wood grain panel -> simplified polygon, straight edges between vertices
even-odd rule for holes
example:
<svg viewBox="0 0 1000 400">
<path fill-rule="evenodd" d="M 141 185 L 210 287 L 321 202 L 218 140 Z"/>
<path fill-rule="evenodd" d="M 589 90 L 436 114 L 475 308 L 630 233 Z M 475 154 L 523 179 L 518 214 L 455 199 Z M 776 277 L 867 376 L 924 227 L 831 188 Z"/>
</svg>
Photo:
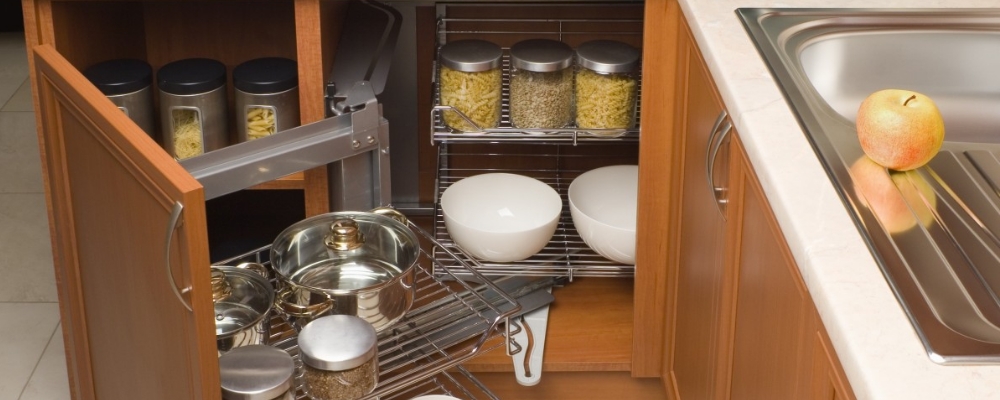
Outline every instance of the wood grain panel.
<svg viewBox="0 0 1000 400">
<path fill-rule="evenodd" d="M 667 322 L 669 276 L 671 261 L 669 248 L 678 241 L 677 234 L 670 231 L 672 219 L 677 218 L 679 211 L 676 171 L 680 170 L 681 133 L 675 130 L 676 79 L 678 59 L 677 38 L 679 14 L 676 1 L 646 2 L 643 59 L 643 86 L 641 131 L 639 151 L 639 187 L 637 213 L 643 217 L 637 220 L 637 243 L 635 289 L 635 307 L 632 375 L 638 377 L 662 376 L 665 337 Z"/>
<path fill-rule="evenodd" d="M 71 388 L 79 398 L 127 398 L 141 392 L 145 398 L 218 398 L 218 365 L 214 341 L 215 331 L 207 265 L 208 255 L 202 187 L 123 114 L 103 99 L 103 95 L 49 44 L 33 49 L 43 123 L 39 133 L 43 138 L 49 200 L 52 210 L 57 284 L 64 313 L 68 349 L 77 355 L 70 363 Z M 168 217 L 175 201 L 186 205 L 180 230 L 167 231 Z M 193 288 L 183 296 L 195 311 L 187 311 L 174 295 L 171 285 Z M 157 368 L 150 368 L 149 360 L 156 360 Z M 172 246 L 164 248 L 169 234 Z M 165 254 L 171 257 L 168 267 Z"/>
</svg>

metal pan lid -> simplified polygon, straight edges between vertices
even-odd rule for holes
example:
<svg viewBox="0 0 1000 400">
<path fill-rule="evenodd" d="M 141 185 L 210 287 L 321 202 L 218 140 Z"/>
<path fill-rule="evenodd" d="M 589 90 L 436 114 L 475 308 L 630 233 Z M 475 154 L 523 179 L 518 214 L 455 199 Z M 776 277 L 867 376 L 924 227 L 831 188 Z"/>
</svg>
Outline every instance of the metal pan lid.
<svg viewBox="0 0 1000 400">
<path fill-rule="evenodd" d="M 537 72 L 550 72 L 563 70 L 571 65 L 574 53 L 571 47 L 563 42 L 547 39 L 531 39 L 521 41 L 513 45 L 510 50 L 512 67 Z"/>
<path fill-rule="evenodd" d="M 216 334 L 218 338 L 228 337 L 256 324 L 266 317 L 274 301 L 274 291 L 269 282 L 259 273 L 245 268 L 229 266 L 213 266 L 211 272 L 214 308 L 216 327 Z"/>
<path fill-rule="evenodd" d="M 440 47 L 439 56 L 441 65 L 454 70 L 466 72 L 480 72 L 490 70 L 501 66 L 502 49 L 498 45 L 484 40 L 472 39 L 450 42 Z"/>
<path fill-rule="evenodd" d="M 585 43 L 579 46 L 576 51 L 578 62 L 580 66 L 600 73 L 616 73 L 631 72 L 635 70 L 638 65 L 640 56 L 640 51 L 634 47 L 618 41 L 608 40 L 593 40 Z"/>
<path fill-rule="evenodd" d="M 219 358 L 220 378 L 223 399 L 230 400 L 271 400 L 291 389 L 294 379 L 295 366 L 293 359 L 287 352 L 267 345 L 252 345 L 236 348 L 224 354 Z"/>
<path fill-rule="evenodd" d="M 357 367 L 372 359 L 377 354 L 377 335 L 373 325 L 358 317 L 349 315 L 331 315 L 318 318 L 305 326 L 299 333 L 298 342 L 301 358 L 304 363 L 314 368 L 329 371 L 342 371 Z"/>
</svg>

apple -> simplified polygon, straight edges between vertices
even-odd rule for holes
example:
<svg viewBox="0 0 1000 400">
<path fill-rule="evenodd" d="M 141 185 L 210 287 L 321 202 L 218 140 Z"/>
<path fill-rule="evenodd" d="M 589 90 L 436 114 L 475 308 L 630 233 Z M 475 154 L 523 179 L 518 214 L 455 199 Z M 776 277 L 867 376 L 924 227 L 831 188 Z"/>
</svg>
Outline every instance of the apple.
<svg viewBox="0 0 1000 400">
<path fill-rule="evenodd" d="M 927 228 L 935 219 L 933 211 L 937 203 L 936 195 L 930 185 L 914 171 L 890 171 L 867 156 L 863 155 L 852 164 L 849 171 L 854 185 L 855 195 L 864 201 L 863 205 L 875 215 L 885 230 L 891 234 L 905 232 L 919 224 Z"/>
<path fill-rule="evenodd" d="M 914 91 L 895 89 L 884 89 L 871 94 L 862 102 L 858 111 L 856 122 L 857 133 L 863 150 L 874 161 L 888 168 L 901 171 L 915 169 L 929 162 L 937 153 L 942 145 L 945 131 L 943 119 L 935 103 L 927 96 Z"/>
</svg>

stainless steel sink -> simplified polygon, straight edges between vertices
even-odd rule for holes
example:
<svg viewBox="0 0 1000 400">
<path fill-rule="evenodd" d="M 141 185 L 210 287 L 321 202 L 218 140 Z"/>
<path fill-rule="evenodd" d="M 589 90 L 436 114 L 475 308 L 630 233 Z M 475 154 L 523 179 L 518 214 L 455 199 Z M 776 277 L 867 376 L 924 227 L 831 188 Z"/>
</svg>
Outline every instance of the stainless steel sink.
<svg viewBox="0 0 1000 400">
<path fill-rule="evenodd" d="M 909 318 L 932 360 L 944 364 L 1000 363 L 1000 9 L 974 10 L 783 9 L 744 8 L 736 10 L 783 92 L 879 264 L 886 279 Z M 864 157 L 853 125 L 860 102 L 873 91 L 887 88 L 915 90 L 933 98 L 945 119 L 946 137 L 941 151 L 927 166 L 906 173 L 878 168 L 864 172 L 854 164 Z"/>
</svg>

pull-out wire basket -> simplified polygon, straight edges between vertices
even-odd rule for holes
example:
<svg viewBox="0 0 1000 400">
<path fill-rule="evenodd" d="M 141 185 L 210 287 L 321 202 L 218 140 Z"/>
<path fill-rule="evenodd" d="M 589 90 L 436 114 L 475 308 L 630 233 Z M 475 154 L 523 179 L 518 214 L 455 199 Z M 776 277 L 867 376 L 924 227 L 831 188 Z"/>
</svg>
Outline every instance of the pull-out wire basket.
<svg viewBox="0 0 1000 400">
<path fill-rule="evenodd" d="M 521 307 L 516 300 L 466 263 L 462 256 L 454 255 L 446 268 L 437 264 L 443 261 L 433 256 L 439 246 L 429 233 L 410 222 L 409 226 L 421 240 L 421 254 L 416 268 L 414 305 L 399 322 L 378 334 L 378 350 L 379 380 L 376 389 L 363 399 L 407 399 L 420 394 L 447 394 L 468 399 L 497 399 L 494 395 L 459 365 L 475 356 L 508 345 L 507 339 L 496 339 L 506 333 L 500 330 Z M 287 351 L 301 368 L 296 332 L 279 313 L 275 312 L 271 319 L 271 338 L 269 344 Z M 255 262 L 270 267 L 270 245 L 217 263 L 214 265 L 234 265 L 245 262 Z M 301 379 L 297 379 L 296 399 L 307 399 Z M 517 344 L 509 344 L 507 353 L 516 352 Z M 280 285 L 275 279 L 272 284 Z"/>
<path fill-rule="evenodd" d="M 619 129 L 580 129 L 573 125 L 557 129 L 523 129 L 512 126 L 510 115 L 510 64 L 509 48 L 512 43 L 527 38 L 544 38 L 561 41 L 574 46 L 591 39 L 613 39 L 641 47 L 643 23 L 641 3 L 630 2 L 594 5 L 590 14 L 584 16 L 545 18 L 509 18 L 504 16 L 503 7 L 492 8 L 495 13 L 492 17 L 468 16 L 462 4 L 442 4 L 438 6 L 437 45 L 442 46 L 448 41 L 475 38 L 496 42 L 503 50 L 501 105 L 500 123 L 495 127 L 477 127 L 476 132 L 457 132 L 446 126 L 443 120 L 445 113 L 453 113 L 473 126 L 472 120 L 456 109 L 441 104 L 437 68 L 435 63 L 433 83 L 434 106 L 431 110 L 431 143 L 455 142 L 534 142 L 577 143 L 583 141 L 610 142 L 622 141 L 637 142 L 639 135 L 639 124 L 642 90 L 641 79 L 638 83 L 636 104 L 633 110 L 632 126 Z M 569 16 L 577 14 L 572 5 L 546 4 L 524 4 L 523 9 L 535 8 L 540 13 L 547 13 L 557 16 Z"/>
<path fill-rule="evenodd" d="M 636 163 L 638 149 L 633 145 L 624 144 L 612 146 L 588 143 L 579 145 L 556 144 L 527 146 L 514 144 L 493 145 L 445 144 L 438 146 L 438 168 L 434 233 L 441 246 L 435 250 L 436 263 L 434 272 L 438 274 L 462 272 L 468 266 L 473 266 L 480 274 L 488 276 L 563 276 L 571 280 L 575 277 L 633 277 L 635 267 L 614 262 L 594 252 L 581 238 L 572 221 L 568 197 L 568 189 L 574 178 L 587 171 L 601 166 Z M 519 174 L 537 179 L 549 185 L 558 192 L 564 203 L 555 234 L 547 245 L 537 254 L 523 261 L 504 263 L 478 261 L 465 254 L 448 234 L 440 204 L 440 197 L 448 187 L 463 178 L 483 173 L 499 172 Z"/>
</svg>

